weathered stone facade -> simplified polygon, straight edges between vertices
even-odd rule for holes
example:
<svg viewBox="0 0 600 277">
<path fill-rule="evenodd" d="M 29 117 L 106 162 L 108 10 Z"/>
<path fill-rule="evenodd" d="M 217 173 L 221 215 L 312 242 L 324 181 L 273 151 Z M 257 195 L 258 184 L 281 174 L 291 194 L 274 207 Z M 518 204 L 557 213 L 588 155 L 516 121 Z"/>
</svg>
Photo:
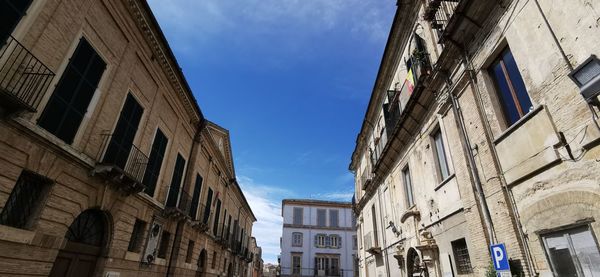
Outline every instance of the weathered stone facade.
<svg viewBox="0 0 600 277">
<path fill-rule="evenodd" d="M 428 276 L 484 276 L 491 264 L 489 244 L 505 243 L 513 273 L 528 276 L 591 276 L 599 271 L 600 256 L 595 238 L 600 232 L 596 219 L 600 214 L 599 128 L 592 119 L 592 110 L 599 111 L 600 107 L 588 105 L 568 74 L 600 50 L 600 2 L 596 1 L 400 1 L 374 88 L 350 166 L 356 177 L 356 211 L 359 215 L 358 227 L 361 276 L 402 276 L 427 272 Z M 406 172 L 413 195 L 407 187 Z"/>
<path fill-rule="evenodd" d="M 14 87 L 1 82 L 0 154 L 0 205 L 2 212 L 0 231 L 0 276 L 7 276 L 182 276 L 246 276 L 252 256 L 248 248 L 255 218 L 236 180 L 228 131 L 204 118 L 147 3 L 142 0 L 100 1 L 48 1 L 34 0 L 25 7 L 26 14 L 18 19 L 9 36 L 10 44 L 0 43 L 0 68 L 17 59 L 15 41 L 56 75 L 46 89 L 39 91 L 39 103 L 29 106 L 9 106 L 7 101 L 16 95 Z M 54 132 L 40 126 L 40 120 L 65 76 L 75 62 L 70 61 L 84 39 L 106 65 L 70 142 L 62 141 Z M 127 111 L 124 105 L 131 98 L 142 108 L 141 115 L 130 138 L 131 142 L 118 146 L 126 150 L 124 163 L 106 164 L 108 151 L 118 133 L 117 129 Z M 16 190 L 28 187 L 24 176 L 43 181 L 45 188 L 34 201 Z M 164 148 L 153 171 L 155 179 L 153 192 L 146 183 L 154 152 L 161 153 L 157 145 L 158 132 L 164 135 Z M 0 76 L 27 76 L 30 67 L 22 63 L 14 70 L 0 71 Z M 24 223 L 14 224 L 17 216 Z"/>
</svg>

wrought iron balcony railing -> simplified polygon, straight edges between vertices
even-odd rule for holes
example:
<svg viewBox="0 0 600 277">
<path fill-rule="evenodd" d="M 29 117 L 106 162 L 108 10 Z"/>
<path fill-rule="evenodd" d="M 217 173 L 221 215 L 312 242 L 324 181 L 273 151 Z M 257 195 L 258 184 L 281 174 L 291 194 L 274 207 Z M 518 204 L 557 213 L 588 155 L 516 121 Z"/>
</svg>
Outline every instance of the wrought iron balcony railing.
<svg viewBox="0 0 600 277">
<path fill-rule="evenodd" d="M 36 111 L 43 96 L 55 75 L 50 69 L 39 60 L 25 47 L 18 41 L 14 37 L 10 36 L 4 45 L 0 44 L 0 102 L 5 109 L 12 112 L 22 110 L 26 110 L 32 112 Z"/>
<path fill-rule="evenodd" d="M 360 177 L 361 187 L 364 190 L 366 190 L 370 184 L 371 184 L 373 175 L 370 167 L 367 167 L 364 171 Z M 353 199 L 354 201 L 354 197 L 353 195 Z"/>
<path fill-rule="evenodd" d="M 135 193 L 142 191 L 145 187 L 142 183 L 143 178 L 148 162 L 148 157 L 138 148 L 132 144 L 123 143 L 122 140 L 110 134 L 104 134 L 102 144 L 97 158 L 98 162 L 93 170 L 93 174 L 98 173 L 110 180 L 119 185 L 119 189 L 124 191 L 128 194 Z"/>
<path fill-rule="evenodd" d="M 183 217 L 182 218 L 188 215 L 190 209 L 191 203 L 191 198 L 189 194 L 184 190 L 182 190 L 178 187 L 173 187 L 172 190 L 170 186 L 165 207 L 165 210 L 169 216 Z"/>
<path fill-rule="evenodd" d="M 443 43 L 444 33 L 448 24 L 448 23 L 454 14 L 454 12 L 460 0 L 428 0 L 424 15 L 424 19 L 430 22 L 432 27 L 437 30 L 439 39 L 440 39 L 439 43 Z"/>
</svg>

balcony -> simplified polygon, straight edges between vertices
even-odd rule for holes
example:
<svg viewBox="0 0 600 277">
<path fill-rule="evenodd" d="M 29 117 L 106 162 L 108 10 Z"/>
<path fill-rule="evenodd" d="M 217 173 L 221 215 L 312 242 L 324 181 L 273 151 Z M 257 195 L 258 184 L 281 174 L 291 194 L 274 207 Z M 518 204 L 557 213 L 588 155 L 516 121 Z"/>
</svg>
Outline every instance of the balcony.
<svg viewBox="0 0 600 277">
<path fill-rule="evenodd" d="M 186 218 L 189 212 L 191 204 L 191 198 L 189 194 L 184 190 L 180 190 L 179 187 L 173 187 L 173 189 L 170 188 L 166 203 L 164 212 L 167 217 L 178 219 L 182 219 Z"/>
<path fill-rule="evenodd" d="M 377 238 L 373 236 L 373 232 L 368 232 L 364 237 L 364 242 L 365 250 L 373 255 L 382 253 L 381 252 L 381 247 L 379 246 Z"/>
<path fill-rule="evenodd" d="M 446 36 L 446 29 L 450 21 L 453 16 L 458 5 L 460 0 L 451 0 L 447 1 L 439 0 L 428 0 L 425 11 L 424 15 L 424 19 L 430 22 L 433 29 L 437 31 L 439 40 L 438 43 L 443 43 L 443 40 Z"/>
<path fill-rule="evenodd" d="M 108 180 L 115 185 L 117 190 L 121 191 L 126 195 L 141 192 L 145 187 L 142 182 L 148 161 L 148 157 L 138 148 L 132 144 L 123 144 L 111 134 L 104 135 L 102 146 L 97 158 L 98 162 L 92 172 L 92 176 L 97 174 Z"/>
<path fill-rule="evenodd" d="M 362 189 L 365 190 L 369 187 L 372 182 L 372 179 L 373 175 L 370 168 L 369 167 L 365 169 L 360 178 L 361 186 Z"/>
<path fill-rule="evenodd" d="M 0 50 L 0 102 L 6 114 L 22 111 L 35 112 L 44 94 L 55 75 L 52 71 L 39 60 L 26 48 L 13 37 L 11 35 Z"/>
<path fill-rule="evenodd" d="M 204 211 L 206 207 L 204 204 L 198 204 L 197 207 L 190 207 L 189 215 L 191 219 L 191 227 L 200 232 L 204 232 L 208 231 L 210 226 L 209 227 L 208 222 L 204 222 L 203 220 L 198 220 L 193 216 L 191 216 L 195 214 L 193 212 L 195 208 L 196 210 L 197 211 L 204 212 Z"/>
</svg>

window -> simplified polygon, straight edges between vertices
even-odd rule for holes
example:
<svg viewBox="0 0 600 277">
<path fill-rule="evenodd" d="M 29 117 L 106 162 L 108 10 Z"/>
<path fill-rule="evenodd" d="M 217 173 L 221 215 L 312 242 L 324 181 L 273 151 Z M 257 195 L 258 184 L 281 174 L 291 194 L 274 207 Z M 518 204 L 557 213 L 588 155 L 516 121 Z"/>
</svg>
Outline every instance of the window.
<svg viewBox="0 0 600 277">
<path fill-rule="evenodd" d="M 315 237 L 315 247 L 322 248 L 324 248 L 328 246 L 328 245 L 327 241 L 329 237 L 327 235 L 323 234 L 317 234 Z"/>
<path fill-rule="evenodd" d="M 169 247 L 170 239 L 171 234 L 169 232 L 165 231 L 163 231 L 160 243 L 158 250 L 157 257 L 160 258 L 165 259 L 166 257 L 167 251 Z"/>
<path fill-rule="evenodd" d="M 489 69 L 490 73 L 494 80 L 497 88 L 499 98 L 504 114 L 505 120 L 509 126 L 515 123 L 532 109 L 532 104 L 528 94 L 516 63 L 512 54 L 509 48 L 506 48 L 493 63 Z"/>
<path fill-rule="evenodd" d="M 441 177 L 439 181 L 443 181 L 450 175 L 447 160 L 441 129 L 438 128 L 432 135 L 433 140 L 434 144 L 434 149 L 435 153 L 434 154 L 436 158 L 436 163 L 438 172 L 438 176 Z"/>
<path fill-rule="evenodd" d="M 376 209 L 374 203 L 371 208 L 372 228 L 373 226 L 374 241 L 376 245 L 378 241 L 378 229 L 377 222 Z"/>
<path fill-rule="evenodd" d="M 198 174 L 197 174 L 194 187 L 192 199 L 191 206 L 189 213 L 189 215 L 194 221 L 196 218 L 199 203 L 200 193 L 201 195 L 202 184 L 203 178 Z"/>
<path fill-rule="evenodd" d="M 339 211 L 337 210 L 329 210 L 329 213 L 330 227 L 339 227 Z"/>
<path fill-rule="evenodd" d="M 209 187 L 208 192 L 207 200 L 205 209 L 204 213 L 203 222 L 208 224 L 210 216 L 210 211 L 212 203 L 213 190 Z"/>
<path fill-rule="evenodd" d="M 295 247 L 302 247 L 303 241 L 303 234 L 299 232 L 293 232 L 292 235 L 292 246 Z"/>
<path fill-rule="evenodd" d="M 158 179 L 168 141 L 166 137 L 160 129 L 157 129 L 153 142 L 151 150 L 150 155 L 142 183 L 146 186 L 145 193 L 150 196 L 154 196 L 155 189 Z"/>
<path fill-rule="evenodd" d="M 464 238 L 451 242 L 455 262 L 458 275 L 459 274 L 468 274 L 473 273 L 471 264 L 468 250 L 466 240 Z"/>
<path fill-rule="evenodd" d="M 218 227 L 219 222 L 221 205 L 221 201 L 222 200 L 218 199 L 216 201 L 216 208 L 215 212 L 213 229 L 213 233 L 216 237 L 218 235 L 219 225 Z"/>
<path fill-rule="evenodd" d="M 301 274 L 301 254 L 292 254 L 292 274 L 299 275 Z"/>
<path fill-rule="evenodd" d="M 32 0 L 0 0 L 0 9 L 1 13 L 0 20 L 0 47 L 4 44 L 8 37 L 16 26 L 20 20 L 24 15 Z"/>
<path fill-rule="evenodd" d="M 326 225 L 326 210 L 324 209 L 317 209 L 317 226 L 321 227 L 325 227 Z"/>
<path fill-rule="evenodd" d="M 294 207 L 293 210 L 293 224 L 296 225 L 302 225 L 303 223 L 303 208 L 299 207 Z"/>
<path fill-rule="evenodd" d="M 593 236 L 589 226 L 584 226 L 547 234 L 542 236 L 546 252 L 554 274 L 554 276 L 600 276 L 600 253 L 596 242 Z"/>
<path fill-rule="evenodd" d="M 213 269 L 215 269 L 217 262 L 217 252 L 215 251 L 213 251 L 213 257 L 211 265 L 212 270 Z"/>
<path fill-rule="evenodd" d="M 122 109 L 118 120 L 112 135 L 111 135 L 105 154 L 103 158 L 103 162 L 113 164 L 124 170 L 125 168 L 130 154 L 137 129 L 143 113 L 143 109 L 131 94 L 128 94 Z"/>
<path fill-rule="evenodd" d="M 339 263 L 339 255 L 331 255 L 323 256 L 322 254 L 315 257 L 315 270 L 314 275 L 317 276 L 325 275 L 328 276 L 340 276 Z M 322 274 L 319 274 L 321 270 Z"/>
<path fill-rule="evenodd" d="M 0 214 L 0 224 L 25 229 L 30 228 L 34 220 L 34 218 L 42 206 L 43 199 L 49 190 L 52 181 L 42 176 L 29 171 L 24 170 L 19 177 L 13 189 Z"/>
<path fill-rule="evenodd" d="M 402 170 L 402 174 L 404 183 L 404 187 L 406 196 L 407 209 L 413 206 L 414 204 L 413 191 L 412 182 L 410 174 L 410 170 L 408 166 Z"/>
<path fill-rule="evenodd" d="M 106 66 L 105 62 L 99 56 L 86 39 L 81 38 L 78 45 L 54 91 L 47 104 L 38 121 L 39 126 L 45 129 L 68 144 L 72 143 L 83 118 L 87 111 L 89 105 Z"/>
<path fill-rule="evenodd" d="M 139 252 L 141 248 L 143 237 L 144 230 L 147 223 L 143 221 L 136 218 L 131 236 L 128 247 L 128 251 L 133 252 Z"/>
<path fill-rule="evenodd" d="M 185 159 L 178 153 L 174 169 L 170 187 L 166 204 L 167 207 L 176 207 L 178 203 L 180 188 L 183 175 L 185 167 Z"/>
<path fill-rule="evenodd" d="M 187 263 L 191 263 L 193 254 L 193 250 L 195 245 L 195 242 L 191 240 L 189 240 L 188 247 L 187 249 L 185 262 Z"/>
<path fill-rule="evenodd" d="M 341 248 L 341 237 L 338 235 L 330 235 L 329 238 L 329 247 L 334 248 Z"/>
<path fill-rule="evenodd" d="M 356 234 L 355 236 L 354 234 L 352 238 L 353 240 L 353 249 L 356 250 L 358 245 L 358 242 Z"/>
</svg>

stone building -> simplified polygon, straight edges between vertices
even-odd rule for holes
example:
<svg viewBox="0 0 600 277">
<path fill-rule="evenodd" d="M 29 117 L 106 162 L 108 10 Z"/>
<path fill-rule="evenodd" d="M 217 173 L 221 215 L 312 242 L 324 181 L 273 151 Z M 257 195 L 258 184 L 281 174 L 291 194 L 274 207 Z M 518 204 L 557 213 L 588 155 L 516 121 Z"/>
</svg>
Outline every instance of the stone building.
<svg viewBox="0 0 600 277">
<path fill-rule="evenodd" d="M 600 273 L 600 254 L 596 238 L 600 233 L 597 218 L 600 214 L 600 126 L 597 121 L 600 110 L 599 94 L 600 64 L 594 55 L 600 55 L 600 1 L 468 1 L 413 0 L 397 2 L 398 6 L 371 97 L 352 157 L 350 168 L 355 174 L 355 211 L 358 215 L 359 263 L 360 276 L 484 276 L 491 266 L 490 245 L 504 242 L 513 274 L 525 276 L 594 276 Z"/>
<path fill-rule="evenodd" d="M 281 276 L 341 276 L 350 277 L 354 276 L 354 261 L 356 250 L 356 233 L 354 229 L 354 216 L 351 209 L 351 203 L 330 201 L 298 199 L 283 199 L 282 204 L 283 228 L 281 243 L 281 249 L 280 264 Z"/>
<path fill-rule="evenodd" d="M 228 131 L 205 119 L 147 3 L 142 0 L 100 1 L 76 1 L 8 0 L 0 3 L 0 133 L 0 276 L 218 276 L 244 276 L 252 259 L 248 247 L 255 218 L 236 180 Z"/>
</svg>

